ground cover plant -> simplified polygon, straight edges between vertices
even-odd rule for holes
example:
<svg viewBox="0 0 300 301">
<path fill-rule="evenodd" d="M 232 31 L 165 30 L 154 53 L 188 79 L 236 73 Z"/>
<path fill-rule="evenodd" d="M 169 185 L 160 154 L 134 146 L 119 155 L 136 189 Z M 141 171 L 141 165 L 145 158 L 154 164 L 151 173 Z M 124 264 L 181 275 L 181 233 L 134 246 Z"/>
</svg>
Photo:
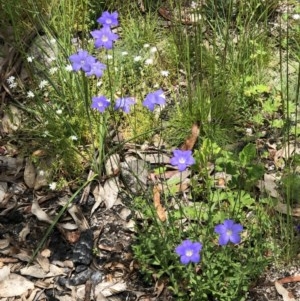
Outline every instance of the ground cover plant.
<svg viewBox="0 0 300 301">
<path fill-rule="evenodd" d="M 15 28 L 15 41 L 23 41 L 20 36 L 25 29 L 32 30 L 43 39 L 36 53 L 28 52 L 28 45 L 19 42 L 15 46 L 20 51 L 27 66 L 26 76 L 6 75 L 5 82 L 11 92 L 19 96 L 14 105 L 6 105 L 4 112 L 8 123 L 1 122 L 5 143 L 13 141 L 27 158 L 27 166 L 33 166 L 44 181 L 40 186 L 50 190 L 70 190 L 73 194 L 69 201 L 92 183 L 109 181 L 114 175 L 115 170 L 108 172 L 107 162 L 114 161 L 116 153 L 125 160 L 127 144 L 136 151 L 150 146 L 155 147 L 155 160 L 145 167 L 150 179 L 145 187 L 137 174 L 136 179 L 142 188 L 135 194 L 128 187 L 117 182 L 129 200 L 136 219 L 135 237 L 132 248 L 141 279 L 146 283 L 162 283 L 174 300 L 247 300 L 249 290 L 271 263 L 286 264 L 295 258 L 299 247 L 297 232 L 298 223 L 296 210 L 298 201 L 299 187 L 299 19 L 297 3 L 273 1 L 194 1 L 187 3 L 176 1 L 157 2 L 149 1 L 112 2 L 64 1 L 54 7 L 25 0 L 27 9 L 20 24 L 16 22 L 21 13 L 17 8 L 20 3 L 11 1 L 4 8 L 5 13 Z M 36 181 L 30 182 L 27 177 L 26 185 L 37 190 Z M 22 127 L 18 119 L 22 111 Z M 58 217 L 68 208 L 66 204 Z M 165 162 L 166 153 L 170 159 Z"/>
</svg>

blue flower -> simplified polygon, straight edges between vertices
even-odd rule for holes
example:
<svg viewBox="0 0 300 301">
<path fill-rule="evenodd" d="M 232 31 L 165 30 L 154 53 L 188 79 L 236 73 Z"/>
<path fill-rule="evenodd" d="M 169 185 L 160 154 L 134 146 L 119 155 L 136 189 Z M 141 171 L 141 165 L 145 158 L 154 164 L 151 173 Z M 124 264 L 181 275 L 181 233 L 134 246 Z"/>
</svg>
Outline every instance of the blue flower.
<svg viewBox="0 0 300 301">
<path fill-rule="evenodd" d="M 240 235 L 239 233 L 243 231 L 243 226 L 240 224 L 234 222 L 233 220 L 228 219 L 223 222 L 223 224 L 216 225 L 215 228 L 215 232 L 220 235 L 219 240 L 219 244 L 222 246 L 226 245 L 229 241 L 235 244 L 236 244 L 240 243 L 241 239 Z"/>
<path fill-rule="evenodd" d="M 109 13 L 108 11 L 104 11 L 101 16 L 96 21 L 104 26 L 109 26 L 109 27 L 113 26 L 117 26 L 119 24 L 118 21 L 118 14 L 117 12 Z"/>
<path fill-rule="evenodd" d="M 96 62 L 96 58 L 95 58 L 88 53 L 88 52 L 84 50 L 80 50 L 75 54 L 71 54 L 73 55 L 69 56 L 69 60 L 71 61 L 73 71 L 78 71 L 81 69 L 86 72 L 89 72 L 91 69 L 91 65 Z"/>
<path fill-rule="evenodd" d="M 131 97 L 127 97 L 125 98 L 120 98 L 116 100 L 115 106 L 115 110 L 121 109 L 122 110 L 126 113 L 129 113 L 131 105 L 135 104 L 135 100 Z"/>
<path fill-rule="evenodd" d="M 184 240 L 180 245 L 176 247 L 175 251 L 180 257 L 180 259 L 181 263 L 186 265 L 187 264 L 190 262 L 197 263 L 200 261 L 200 254 L 199 254 L 202 249 L 202 244 L 199 242 L 193 242 L 189 240 Z"/>
<path fill-rule="evenodd" d="M 192 156 L 192 151 L 188 150 L 184 151 L 180 150 L 174 150 L 173 152 L 173 156 L 170 160 L 170 162 L 173 166 L 177 166 L 177 167 L 180 172 L 184 171 L 187 167 L 194 164 L 195 162 L 194 158 Z"/>
<path fill-rule="evenodd" d="M 164 105 L 165 103 L 165 97 L 164 93 L 161 89 L 154 92 L 148 94 L 145 99 L 143 103 L 143 105 L 149 109 L 151 111 L 153 111 L 155 107 L 155 105 Z"/>
<path fill-rule="evenodd" d="M 92 103 L 91 108 L 97 109 L 97 110 L 101 112 L 101 113 L 105 111 L 106 108 L 110 105 L 110 101 L 104 96 L 100 96 L 98 97 L 92 97 Z"/>
<path fill-rule="evenodd" d="M 95 40 L 95 47 L 98 48 L 103 47 L 107 49 L 112 49 L 113 45 L 113 42 L 117 40 L 118 39 L 118 35 L 112 32 L 110 28 L 107 26 L 106 26 L 101 29 L 92 31 L 91 34 Z"/>
<path fill-rule="evenodd" d="M 96 75 L 95 76 L 99 78 L 100 77 L 103 75 L 103 70 L 107 69 L 106 68 L 106 65 L 98 61 L 97 61 L 91 64 L 91 69 L 88 73 L 87 71 L 86 74 L 88 76 Z"/>
</svg>

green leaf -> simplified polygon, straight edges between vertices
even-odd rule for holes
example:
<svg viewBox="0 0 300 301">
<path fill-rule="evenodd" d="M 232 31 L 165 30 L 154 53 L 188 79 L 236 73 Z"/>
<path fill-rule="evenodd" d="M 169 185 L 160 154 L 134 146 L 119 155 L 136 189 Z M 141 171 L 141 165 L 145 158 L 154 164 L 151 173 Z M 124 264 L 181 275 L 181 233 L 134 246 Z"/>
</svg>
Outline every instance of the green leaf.
<svg viewBox="0 0 300 301">
<path fill-rule="evenodd" d="M 255 145 L 251 143 L 249 143 L 249 144 L 245 146 L 243 150 L 240 152 L 239 157 L 241 165 L 244 167 L 249 164 L 250 164 L 253 159 L 257 157 L 256 149 Z"/>
<path fill-rule="evenodd" d="M 284 121 L 281 119 L 274 119 L 272 123 L 272 126 L 275 128 L 282 128 L 284 125 Z"/>
</svg>

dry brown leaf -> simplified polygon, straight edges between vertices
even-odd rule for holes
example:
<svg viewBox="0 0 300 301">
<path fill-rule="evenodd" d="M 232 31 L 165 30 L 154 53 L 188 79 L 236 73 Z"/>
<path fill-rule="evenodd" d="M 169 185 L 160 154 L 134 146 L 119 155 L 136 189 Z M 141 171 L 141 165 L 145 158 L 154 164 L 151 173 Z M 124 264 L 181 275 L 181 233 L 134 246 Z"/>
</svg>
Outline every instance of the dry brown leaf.
<svg viewBox="0 0 300 301">
<path fill-rule="evenodd" d="M 161 280 L 157 280 L 159 281 L 156 281 L 155 286 L 155 293 L 157 299 L 161 294 L 163 291 L 165 287 L 165 285 L 164 281 Z"/>
<path fill-rule="evenodd" d="M 105 183 L 103 189 L 104 187 L 104 202 L 106 206 L 107 210 L 111 208 L 117 203 L 119 190 L 119 182 L 118 178 L 109 178 Z"/>
<path fill-rule="evenodd" d="M 34 186 L 34 190 L 38 190 L 43 187 L 48 186 L 49 171 L 45 171 L 41 172 L 42 171 L 38 172 L 35 180 Z"/>
<path fill-rule="evenodd" d="M 162 173 L 159 175 L 158 176 L 164 179 L 168 179 L 179 173 L 178 170 L 169 170 L 167 171 L 166 171 Z M 153 177 L 152 173 L 151 175 L 151 179 Z M 155 173 L 154 176 L 155 178 Z"/>
<path fill-rule="evenodd" d="M 0 216 L 5 216 L 12 210 L 16 208 L 17 204 L 17 198 L 12 198 L 10 194 L 8 194 L 8 199 L 7 199 L 4 201 L 6 209 L 5 209 L 0 212 Z"/>
<path fill-rule="evenodd" d="M 187 138 L 183 145 L 182 144 L 181 150 L 192 150 L 198 138 L 200 131 L 200 129 L 198 125 L 193 123 L 191 131 L 191 135 Z"/>
<path fill-rule="evenodd" d="M 91 216 L 101 204 L 104 199 L 104 190 L 103 186 L 100 183 L 94 187 L 92 191 L 93 197 L 94 195 L 95 202 L 91 210 Z"/>
<path fill-rule="evenodd" d="M 3 118 L 1 123 L 3 132 L 6 133 L 12 133 L 17 130 L 20 126 L 21 122 L 21 111 L 16 107 L 12 105 L 9 105 L 8 108 L 8 112 L 4 114 Z"/>
<path fill-rule="evenodd" d="M 0 182 L 0 205 L 3 202 L 7 194 L 8 185 L 7 182 Z"/>
<path fill-rule="evenodd" d="M 47 152 L 44 150 L 40 149 L 35 151 L 32 153 L 33 156 L 38 157 L 43 157 L 47 155 Z"/>
<path fill-rule="evenodd" d="M 89 227 L 89 225 L 85 217 L 82 212 L 81 208 L 78 206 L 72 203 L 67 207 L 68 212 L 72 217 L 75 222 L 77 227 L 82 231 L 84 231 L 88 229 Z M 59 204 L 63 206 L 66 206 L 69 200 L 69 199 L 67 196 L 59 199 Z M 74 230 L 74 225 L 66 224 L 67 227 L 70 228 L 72 227 Z"/>
<path fill-rule="evenodd" d="M 300 275 L 293 275 L 295 276 L 290 276 L 283 278 L 277 281 L 281 284 L 289 283 L 294 282 L 300 282 Z"/>
<path fill-rule="evenodd" d="M 108 300 L 102 293 L 98 293 L 100 294 L 96 295 L 96 301 L 108 301 Z"/>
<path fill-rule="evenodd" d="M 185 179 L 185 180 L 178 184 L 173 184 L 171 185 L 167 183 L 159 184 L 156 186 L 158 187 L 160 191 L 164 191 L 166 193 L 171 193 L 172 195 L 177 193 L 186 191 L 189 188 L 190 184 L 190 179 Z"/>
<path fill-rule="evenodd" d="M 29 224 L 26 224 L 24 228 L 20 231 L 19 235 L 19 239 L 21 242 L 25 242 L 27 236 L 30 232 Z"/>
<path fill-rule="evenodd" d="M 51 224 L 53 223 L 52 219 L 41 209 L 36 199 L 34 199 L 31 208 L 31 213 L 37 217 L 39 221 L 43 221 L 48 223 Z"/>
<path fill-rule="evenodd" d="M 0 282 L 0 297 L 10 297 L 19 296 L 25 293 L 29 290 L 34 290 L 34 283 L 28 280 L 25 277 L 12 273 L 5 280 Z"/>
<path fill-rule="evenodd" d="M 29 296 L 28 297 L 26 293 L 26 296 L 22 296 L 22 301 L 24 300 L 25 301 L 32 301 L 36 300 L 36 296 L 38 293 L 38 300 L 45 300 L 45 294 L 43 293 L 39 293 L 42 291 L 38 288 L 35 288 L 35 289 L 31 291 Z"/>
<path fill-rule="evenodd" d="M 117 175 L 120 171 L 120 156 L 117 154 L 112 154 L 107 160 L 105 164 L 105 169 L 107 177 L 108 176 L 113 176 Z"/>
<path fill-rule="evenodd" d="M 81 199 L 80 200 L 80 204 L 85 204 L 88 198 L 90 191 L 91 186 L 91 182 L 89 182 L 89 183 L 84 189 L 82 193 Z M 93 170 L 90 170 L 88 176 L 87 180 L 89 181 L 93 178 L 95 174 Z"/>
<path fill-rule="evenodd" d="M 29 250 L 24 250 L 20 249 L 20 250 L 11 250 L 11 254 L 12 252 L 13 251 L 18 251 L 18 253 L 13 254 L 13 257 L 17 258 L 22 261 L 29 262 L 31 260 L 32 256 L 32 252 Z"/>
<path fill-rule="evenodd" d="M 106 297 L 118 294 L 128 289 L 126 282 L 120 281 L 120 282 L 113 283 L 115 282 L 102 282 L 98 284 L 95 288 L 95 295 L 101 294 Z"/>
<path fill-rule="evenodd" d="M 264 180 L 260 180 L 258 186 L 259 189 L 263 191 L 263 190 L 272 197 L 276 198 L 280 197 L 279 193 L 277 191 L 277 187 L 276 180 L 277 182 L 276 175 L 274 174 L 266 174 L 265 172 L 264 176 Z"/>
<path fill-rule="evenodd" d="M 21 275 L 27 275 L 36 278 L 44 278 L 53 277 L 61 275 L 64 275 L 64 271 L 63 268 L 57 267 L 56 265 L 50 264 L 49 267 L 49 272 L 45 272 L 39 264 L 35 264 L 30 266 L 25 267 L 20 270 Z"/>
<path fill-rule="evenodd" d="M 51 250 L 49 249 L 46 249 L 42 250 L 40 254 L 44 257 L 49 258 L 51 255 Z"/>
<path fill-rule="evenodd" d="M 0 257 L 0 264 L 3 265 L 3 263 L 14 263 L 18 262 L 18 259 L 14 258 L 4 257 L 6 258 Z"/>
<path fill-rule="evenodd" d="M 292 208 L 286 204 L 283 203 L 279 201 L 275 207 L 273 208 L 277 211 L 284 214 L 291 214 L 289 215 L 300 217 L 300 208 Z"/>
<path fill-rule="evenodd" d="M 282 296 L 284 301 L 296 301 L 296 300 L 291 292 L 290 292 L 283 287 L 282 284 L 279 283 L 279 281 L 275 281 L 275 287 L 278 293 Z"/>
<path fill-rule="evenodd" d="M 156 210 L 157 214 L 159 218 L 162 222 L 166 221 L 166 213 L 165 209 L 161 204 L 160 197 L 160 193 L 161 191 L 158 186 L 154 186 L 153 189 L 153 198 L 154 206 Z"/>
<path fill-rule="evenodd" d="M 69 295 L 65 295 L 59 296 L 59 295 L 55 297 L 60 301 L 74 301 L 73 297 Z"/>
<path fill-rule="evenodd" d="M 35 184 L 36 175 L 36 171 L 34 166 L 31 160 L 27 158 L 24 171 L 24 180 L 25 184 L 30 188 L 33 188 Z"/>
<path fill-rule="evenodd" d="M 136 151 L 136 155 L 137 153 L 141 159 L 151 164 L 168 164 L 170 159 L 167 155 L 160 152 L 150 152 Z"/>
<path fill-rule="evenodd" d="M 36 260 L 39 264 L 45 273 L 48 273 L 50 270 L 50 263 L 48 258 L 43 256 L 40 254 L 38 254 L 36 258 Z"/>
<path fill-rule="evenodd" d="M 118 282 L 111 280 L 112 281 L 108 281 L 102 282 L 96 285 L 94 289 L 94 295 L 96 296 L 101 294 L 102 296 L 107 297 L 119 294 L 122 292 L 126 291 L 128 288 L 126 283 L 122 281 Z M 81 285 L 77 287 L 76 288 L 76 293 L 75 290 L 73 295 L 77 297 L 72 300 L 76 300 L 79 298 L 80 300 L 84 299 L 85 295 L 85 285 Z"/>
<path fill-rule="evenodd" d="M 59 223 L 59 226 L 64 229 L 66 230 L 73 231 L 78 229 L 78 226 L 76 224 L 70 223 Z"/>
<path fill-rule="evenodd" d="M 1 268 L 0 271 L 0 282 L 3 281 L 9 277 L 10 273 L 10 268 L 7 266 L 5 266 Z"/>
<path fill-rule="evenodd" d="M 50 278 L 37 279 L 35 282 L 35 287 L 41 288 L 44 289 L 49 289 L 53 288 L 51 289 L 57 288 L 57 285 L 54 283 L 53 278 L 54 277 L 48 277 Z"/>
<path fill-rule="evenodd" d="M 6 239 L 0 239 L 0 251 L 6 249 L 10 244 L 9 239 L 5 238 Z"/>
<path fill-rule="evenodd" d="M 292 142 L 291 144 L 283 146 L 283 148 L 279 150 L 275 153 L 274 160 L 274 162 L 277 168 L 284 168 L 285 164 L 285 160 L 288 160 L 294 152 L 295 150 L 295 146 Z"/>
</svg>

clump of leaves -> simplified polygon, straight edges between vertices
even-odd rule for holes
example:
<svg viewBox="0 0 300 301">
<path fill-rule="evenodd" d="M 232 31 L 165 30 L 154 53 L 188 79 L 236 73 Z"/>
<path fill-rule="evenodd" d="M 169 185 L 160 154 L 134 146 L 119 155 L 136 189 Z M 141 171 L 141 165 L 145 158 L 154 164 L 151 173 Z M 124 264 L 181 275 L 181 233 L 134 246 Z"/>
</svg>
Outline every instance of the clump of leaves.
<svg viewBox="0 0 300 301">
<path fill-rule="evenodd" d="M 209 298 L 221 300 L 245 300 L 247 291 L 252 282 L 263 270 L 270 260 L 264 256 L 273 245 L 269 235 L 272 230 L 272 223 L 268 217 L 267 208 L 272 204 L 267 200 L 262 200 L 258 204 L 251 194 L 252 188 L 263 173 L 263 167 L 255 163 L 256 157 L 256 150 L 253 144 L 246 145 L 236 158 L 232 153 L 224 151 L 215 143 L 205 138 L 200 149 L 195 154 L 196 163 L 193 169 L 199 171 L 202 179 L 205 179 L 205 198 L 199 198 L 193 192 L 193 198 L 185 201 L 173 193 L 174 202 L 165 201 L 166 210 L 168 214 L 168 222 L 162 222 L 158 220 L 155 206 L 151 203 L 139 199 L 138 208 L 147 218 L 142 222 L 136 242 L 133 248 L 142 271 L 149 279 L 151 275 L 162 278 L 167 277 L 169 281 L 168 285 L 177 300 L 205 300 Z M 215 226 L 229 218 L 238 221 L 247 231 L 242 234 L 242 243 L 237 245 L 218 246 L 215 230 Z M 190 264 L 184 267 L 176 257 L 175 248 L 181 241 L 187 239 L 202 243 L 201 258 L 200 262 L 194 266 Z M 215 189 L 214 182 L 208 171 L 207 167 L 209 162 L 214 162 L 217 170 L 221 170 L 231 174 L 232 178 L 224 189 Z M 197 190 L 200 185 L 198 181 L 194 181 L 192 191 Z M 249 218 L 249 212 L 254 212 Z M 164 197 L 169 198 L 168 193 Z M 249 255 L 255 253 L 255 257 Z"/>
</svg>

